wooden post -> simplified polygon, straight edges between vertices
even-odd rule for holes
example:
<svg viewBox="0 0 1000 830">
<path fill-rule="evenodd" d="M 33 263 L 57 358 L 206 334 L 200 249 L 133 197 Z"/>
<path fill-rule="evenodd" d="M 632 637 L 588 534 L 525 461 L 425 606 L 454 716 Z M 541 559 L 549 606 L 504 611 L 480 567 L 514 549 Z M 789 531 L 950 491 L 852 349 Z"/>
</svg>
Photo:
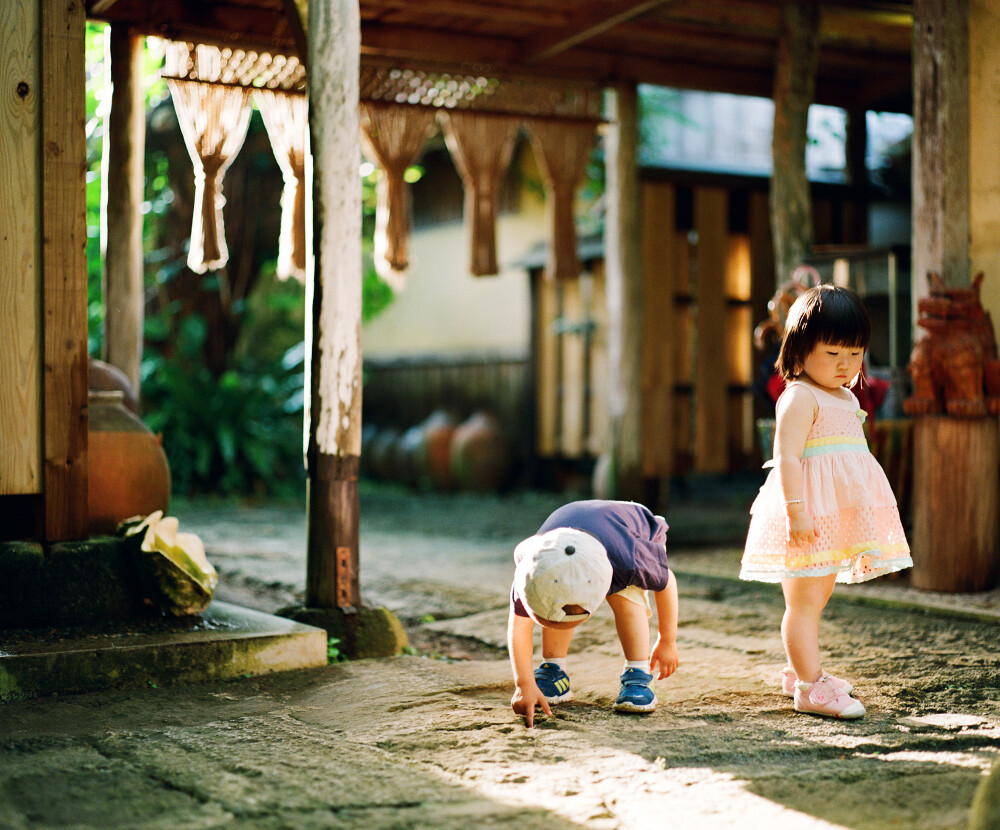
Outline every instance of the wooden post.
<svg viewBox="0 0 1000 830">
<path fill-rule="evenodd" d="M 621 84 L 608 92 L 607 102 L 610 121 L 606 135 L 606 190 L 607 208 L 604 234 L 608 320 L 609 410 L 609 480 L 602 488 L 609 497 L 640 500 L 645 497 L 641 461 L 643 279 L 637 159 L 638 133 L 637 90 L 635 84 Z"/>
<path fill-rule="evenodd" d="M 102 166 L 102 209 L 101 224 L 102 244 L 105 260 L 104 283 L 104 304 L 105 308 L 103 358 L 126 373 L 137 396 L 139 396 L 144 312 L 143 247 L 143 216 L 141 208 L 144 193 L 145 100 L 141 80 L 141 65 L 144 39 L 124 27 L 113 24 L 110 33 L 108 52 L 113 89 Z"/>
<path fill-rule="evenodd" d="M 675 322 L 675 263 L 677 258 L 676 213 L 676 193 L 674 185 L 647 183 L 642 186 L 642 224 L 644 291 L 642 410 L 643 473 L 646 478 L 668 480 L 674 470 L 675 446 L 675 426 L 674 395 L 677 328 Z"/>
<path fill-rule="evenodd" d="M 808 111 L 814 97 L 816 71 L 818 66 L 820 10 L 818 4 L 799 2 L 783 6 L 783 27 L 776 60 L 774 80 L 774 123 L 772 143 L 773 170 L 770 197 L 771 220 L 775 250 L 776 282 L 785 281 L 810 251 L 813 243 L 813 220 L 809 185 L 805 168 Z"/>
<path fill-rule="evenodd" d="M 41 352 L 40 295 L 41 266 L 37 254 L 41 232 L 39 223 L 41 192 L 39 173 L 41 90 L 39 80 L 39 3 L 0 3 L 0 43 L 6 66 L 0 109 L 0 184 L 5 198 L 0 202 L 0 353 L 0 498 L 15 495 L 35 495 L 42 492 Z M 13 524 L 0 504 L 0 521 L 5 527 Z"/>
<path fill-rule="evenodd" d="M 914 73 L 912 239 L 912 298 L 914 303 L 929 292 L 928 272 L 936 272 L 950 286 L 968 286 L 970 274 L 969 247 L 970 235 L 969 214 L 970 161 L 969 124 L 969 0 L 915 0 L 913 52 Z M 996 209 L 991 201 L 991 221 Z"/>
<path fill-rule="evenodd" d="M 1000 512 L 1000 443 L 997 420 L 993 418 L 962 419 L 945 416 L 919 416 L 914 423 L 913 529 L 911 543 L 913 560 L 912 583 L 914 587 L 940 591 L 965 592 L 986 590 L 995 586 L 998 573 L 998 516 Z"/>
<path fill-rule="evenodd" d="M 986 276 L 981 294 L 984 307 L 990 312 L 994 323 L 1000 322 L 1000 235 L 998 231 L 997 200 L 1000 193 L 1000 155 L 996 151 L 996 137 L 1000 132 L 1000 51 L 996 47 L 1000 33 L 1000 10 L 994 0 L 970 0 L 969 44 L 970 74 L 969 113 L 969 275 L 984 272 Z"/>
<path fill-rule="evenodd" d="M 41 94 L 39 98 L 42 115 L 42 291 L 44 427 L 44 534 L 47 541 L 83 539 L 89 536 L 87 453 L 88 446 L 86 220 L 85 191 L 85 8 L 75 0 L 41 0 Z"/>
<path fill-rule="evenodd" d="M 307 461 L 308 500 L 306 606 L 316 608 L 355 608 L 361 605 L 358 575 L 359 553 L 359 504 L 358 483 L 361 437 L 361 199 L 359 127 L 358 123 L 360 32 L 359 8 L 354 0 L 309 4 L 310 136 L 313 164 L 314 260 L 307 286 L 307 308 L 311 309 L 309 390 L 310 394 Z"/>
<path fill-rule="evenodd" d="M 719 473 L 729 470 L 729 452 L 728 381 L 726 360 L 724 356 L 727 308 L 725 286 L 728 231 L 728 194 L 724 188 L 695 188 L 694 200 L 695 226 L 698 238 L 696 257 L 696 282 L 694 289 L 696 306 L 695 404 L 694 445 L 696 471 Z"/>
</svg>

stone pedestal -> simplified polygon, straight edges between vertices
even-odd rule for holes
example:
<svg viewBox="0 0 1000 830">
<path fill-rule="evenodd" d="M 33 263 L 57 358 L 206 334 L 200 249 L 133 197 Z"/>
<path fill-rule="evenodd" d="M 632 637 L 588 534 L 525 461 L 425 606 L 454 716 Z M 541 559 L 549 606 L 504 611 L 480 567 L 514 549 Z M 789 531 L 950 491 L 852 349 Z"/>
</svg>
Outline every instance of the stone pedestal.
<svg viewBox="0 0 1000 830">
<path fill-rule="evenodd" d="M 347 607 L 321 608 L 298 606 L 291 606 L 275 612 L 280 616 L 305 624 L 325 629 L 330 637 L 336 638 L 339 642 L 338 647 L 345 656 L 355 659 L 399 655 L 409 643 L 404 628 L 394 613 L 385 608 L 363 606 L 356 608 Z"/>
<path fill-rule="evenodd" d="M 993 417 L 963 419 L 944 416 L 919 416 L 914 421 L 914 458 L 912 554 L 913 561 L 912 585 L 923 589 L 954 592 L 982 591 L 993 587 L 997 582 L 1000 523 L 1000 442 L 997 419 Z"/>
</svg>

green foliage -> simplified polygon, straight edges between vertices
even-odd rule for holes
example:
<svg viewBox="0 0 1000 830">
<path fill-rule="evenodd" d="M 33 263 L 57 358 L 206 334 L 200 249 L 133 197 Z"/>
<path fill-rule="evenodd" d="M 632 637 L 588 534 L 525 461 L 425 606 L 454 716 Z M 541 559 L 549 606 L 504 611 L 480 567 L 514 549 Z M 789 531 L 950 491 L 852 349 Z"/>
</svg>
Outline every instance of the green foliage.
<svg viewBox="0 0 1000 830">
<path fill-rule="evenodd" d="M 340 649 L 340 640 L 335 637 L 328 638 L 327 652 L 328 664 L 343 662 L 348 660 L 348 658 Z"/>
<path fill-rule="evenodd" d="M 303 435 L 305 290 L 297 281 L 278 282 L 273 276 L 275 252 L 250 279 L 257 288 L 231 308 L 230 323 L 240 329 L 231 352 L 210 371 L 206 353 L 208 322 L 199 309 L 199 296 L 220 289 L 218 275 L 208 274 L 196 281 L 187 280 L 201 295 L 181 295 L 182 278 L 191 276 L 176 243 L 175 195 L 171 187 L 170 154 L 146 144 L 143 236 L 147 297 L 141 395 L 144 421 L 162 435 L 176 494 L 205 493 L 301 497 L 304 484 L 302 456 Z M 103 267 L 101 247 L 102 160 L 110 87 L 105 56 L 108 27 L 88 22 L 86 34 L 87 171 L 86 180 L 89 354 L 100 357 L 104 330 Z M 368 164 L 362 171 L 363 208 L 363 320 L 368 321 L 393 302 L 393 290 L 376 275 L 371 254 L 378 171 Z M 142 73 L 150 116 L 170 93 L 158 75 L 163 53 L 152 39 L 146 43 Z M 423 170 L 416 166 L 407 171 L 408 182 L 419 179 Z"/>
<path fill-rule="evenodd" d="M 184 495 L 200 493 L 275 495 L 281 497 L 301 497 L 305 483 L 302 463 L 304 350 L 300 342 L 275 361 L 261 362 L 247 357 L 237 362 L 219 377 L 212 376 L 200 356 L 207 329 L 204 317 L 192 313 L 182 320 L 170 345 L 177 350 L 169 359 L 161 352 L 163 334 L 168 330 L 161 318 L 148 318 L 146 327 L 147 349 L 142 365 L 145 420 L 153 431 L 162 433 L 164 449 L 169 460 L 174 491 Z"/>
</svg>

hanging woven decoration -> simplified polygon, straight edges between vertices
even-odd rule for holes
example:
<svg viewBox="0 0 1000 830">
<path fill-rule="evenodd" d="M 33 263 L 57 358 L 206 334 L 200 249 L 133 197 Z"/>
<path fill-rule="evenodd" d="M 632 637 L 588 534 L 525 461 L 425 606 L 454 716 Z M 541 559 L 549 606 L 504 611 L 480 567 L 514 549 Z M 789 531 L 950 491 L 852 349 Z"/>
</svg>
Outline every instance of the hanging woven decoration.
<svg viewBox="0 0 1000 830">
<path fill-rule="evenodd" d="M 292 276 L 304 284 L 306 275 L 306 188 L 305 167 L 308 126 L 308 105 L 306 96 L 266 90 L 256 90 L 254 95 L 269 137 L 276 160 L 282 172 L 284 185 L 281 200 L 281 219 L 276 276 L 283 281 Z"/>
<path fill-rule="evenodd" d="M 408 243 L 410 224 L 409 190 L 404 178 L 405 170 L 417 161 L 423 149 L 434 121 L 435 113 L 431 108 L 362 101 L 359 106 L 362 148 L 365 155 L 382 169 L 382 174 L 377 185 L 376 223 L 374 241 L 375 272 L 396 289 L 401 288 L 409 262 Z"/>
<path fill-rule="evenodd" d="M 582 122 L 562 122 L 551 120 L 532 119 L 525 121 L 545 183 L 547 209 L 551 230 L 551 235 L 546 272 L 549 277 L 558 279 L 578 277 L 581 269 L 577 254 L 577 240 L 574 213 L 575 194 L 585 171 L 595 141 L 595 124 Z"/>
<path fill-rule="evenodd" d="M 470 272 L 477 276 L 498 274 L 496 250 L 496 224 L 500 183 L 509 165 L 521 119 L 516 117 L 464 111 L 448 111 L 440 114 L 447 145 L 454 163 L 463 181 L 465 190 L 464 203 L 465 225 L 470 229 Z"/>
<path fill-rule="evenodd" d="M 222 182 L 227 168 L 241 148 L 245 139 L 252 111 L 249 89 L 169 78 L 168 82 L 184 141 L 193 164 L 196 185 L 188 265 L 196 274 L 223 267 L 229 257 L 224 235 Z"/>
</svg>

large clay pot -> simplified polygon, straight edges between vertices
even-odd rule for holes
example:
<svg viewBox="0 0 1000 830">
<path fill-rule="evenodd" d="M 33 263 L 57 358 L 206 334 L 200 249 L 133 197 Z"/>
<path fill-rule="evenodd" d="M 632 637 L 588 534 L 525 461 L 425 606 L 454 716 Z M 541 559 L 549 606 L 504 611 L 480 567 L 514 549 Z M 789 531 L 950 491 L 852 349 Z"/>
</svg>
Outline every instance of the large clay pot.
<svg viewBox="0 0 1000 830">
<path fill-rule="evenodd" d="M 506 485 L 512 466 L 512 460 L 510 442 L 498 418 L 490 412 L 481 411 L 473 414 L 455 429 L 451 443 L 451 469 L 457 485 L 463 489 L 481 492 L 496 491 Z"/>
<path fill-rule="evenodd" d="M 171 494 L 169 466 L 159 438 L 135 415 L 126 408 L 121 391 L 91 392 L 89 396 L 89 472 L 88 499 L 91 534 L 113 533 L 119 521 L 138 515 L 144 516 L 159 510 L 166 512 Z"/>
<path fill-rule="evenodd" d="M 423 424 L 424 443 L 423 447 L 422 472 L 431 487 L 438 490 L 450 490 L 454 484 L 454 476 L 451 469 L 451 445 L 454 433 L 457 427 L 457 420 L 445 410 L 436 410 L 429 415 Z"/>
<path fill-rule="evenodd" d="M 138 401 L 131 382 L 126 374 L 116 366 L 94 358 L 89 358 L 88 387 L 91 392 L 98 391 L 121 391 L 124 398 L 123 402 L 126 408 L 134 414 L 138 414 Z"/>
</svg>

